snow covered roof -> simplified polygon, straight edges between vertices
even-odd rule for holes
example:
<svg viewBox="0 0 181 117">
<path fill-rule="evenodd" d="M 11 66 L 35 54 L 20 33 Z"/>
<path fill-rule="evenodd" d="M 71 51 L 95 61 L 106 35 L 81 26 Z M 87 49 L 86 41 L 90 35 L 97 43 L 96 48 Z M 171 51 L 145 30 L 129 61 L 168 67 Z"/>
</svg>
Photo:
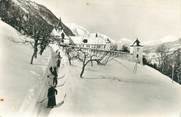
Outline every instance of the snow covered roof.
<svg viewBox="0 0 181 117">
<path fill-rule="evenodd" d="M 86 39 L 88 40 L 87 44 L 102 44 L 106 44 L 106 41 L 104 39 L 97 37 L 98 38 L 93 37 L 95 38 L 91 37 L 88 37 L 78 36 L 71 36 L 72 41 L 76 44 L 85 44 L 87 43 L 83 43 L 83 40 Z"/>
<path fill-rule="evenodd" d="M 82 42 L 82 36 L 72 36 L 70 37 L 75 44 L 81 44 Z"/>
<path fill-rule="evenodd" d="M 51 35 L 58 37 L 61 37 L 61 33 L 64 33 L 63 30 L 56 29 L 54 28 L 51 33 Z M 65 37 L 66 38 L 67 38 L 66 34 Z"/>
</svg>

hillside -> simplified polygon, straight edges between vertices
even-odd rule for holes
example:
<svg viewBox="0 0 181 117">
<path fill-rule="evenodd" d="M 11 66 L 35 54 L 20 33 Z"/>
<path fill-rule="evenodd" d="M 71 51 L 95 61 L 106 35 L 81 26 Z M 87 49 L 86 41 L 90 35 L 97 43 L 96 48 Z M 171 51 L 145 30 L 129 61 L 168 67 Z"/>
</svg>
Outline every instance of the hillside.
<svg viewBox="0 0 181 117">
<path fill-rule="evenodd" d="M 37 32 L 39 37 L 41 35 L 42 36 L 51 33 L 53 28 L 58 25 L 59 21 L 59 19 L 48 9 L 44 6 L 36 3 L 29 0 L 1 0 L 0 3 L 0 16 L 1 20 L 7 23 L 13 27 L 20 32 L 24 34 L 32 36 L 33 35 L 33 30 L 36 29 L 36 33 L 34 33 L 36 35 Z M 66 34 L 67 35 L 72 36 L 74 35 L 70 29 L 62 23 L 62 25 Z"/>
<path fill-rule="evenodd" d="M 145 51 L 152 52 L 156 52 L 156 49 L 160 46 L 164 44 L 168 49 L 168 50 L 173 51 L 178 49 L 181 48 L 181 39 L 176 40 L 171 42 L 166 42 L 158 44 L 152 45 L 145 45 L 144 50 Z"/>
<path fill-rule="evenodd" d="M 22 38 L 28 38 L 23 36 L 10 26 L 0 20 L 0 74 L 0 98 L 5 100 L 4 101 L 0 101 L 0 116 L 7 117 L 8 115 L 8 117 L 13 115 L 13 117 L 16 116 L 17 112 L 21 109 L 23 104 L 25 100 L 29 95 L 34 90 L 38 91 L 40 88 L 39 89 L 39 84 L 45 71 L 46 67 L 47 67 L 50 53 L 51 52 L 47 49 L 43 55 L 44 56 L 39 56 L 35 61 L 35 65 L 30 65 L 29 62 L 33 51 L 31 47 L 31 46 L 13 42 Z M 30 101 L 28 105 L 23 109 L 28 110 L 27 106 L 28 107 L 30 107 L 30 104 L 33 104 L 31 95 L 29 98 Z"/>
</svg>

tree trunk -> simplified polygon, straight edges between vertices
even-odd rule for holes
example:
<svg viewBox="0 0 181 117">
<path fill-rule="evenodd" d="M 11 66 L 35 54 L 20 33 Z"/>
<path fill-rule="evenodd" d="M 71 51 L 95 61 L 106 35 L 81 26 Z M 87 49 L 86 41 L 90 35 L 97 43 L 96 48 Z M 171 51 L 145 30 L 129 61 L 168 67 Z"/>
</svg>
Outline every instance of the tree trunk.
<svg viewBox="0 0 181 117">
<path fill-rule="evenodd" d="M 33 64 L 34 56 L 35 58 L 35 54 L 34 52 L 31 58 L 30 64 Z"/>
<path fill-rule="evenodd" d="M 70 66 L 71 64 L 71 57 L 69 52 L 67 52 L 68 59 L 69 63 Z"/>
<path fill-rule="evenodd" d="M 93 62 L 92 60 L 91 62 L 91 67 L 93 67 Z M 92 59 L 92 57 L 91 55 L 91 61 Z"/>
<path fill-rule="evenodd" d="M 69 65 L 71 65 L 71 60 L 70 56 L 68 57 Z"/>
<path fill-rule="evenodd" d="M 35 40 L 34 46 L 34 50 L 33 54 L 31 58 L 30 64 L 34 64 L 33 63 L 34 58 L 37 58 L 37 54 L 38 50 L 37 45 L 38 47 L 38 40 Z"/>
<path fill-rule="evenodd" d="M 84 55 L 83 63 L 82 70 L 80 76 L 80 78 L 83 78 L 83 73 L 84 75 L 85 68 L 88 62 L 86 64 L 86 55 Z"/>
<path fill-rule="evenodd" d="M 84 70 L 85 72 L 85 66 L 87 65 L 83 64 L 82 69 L 80 76 L 80 78 L 83 78 Z"/>
</svg>

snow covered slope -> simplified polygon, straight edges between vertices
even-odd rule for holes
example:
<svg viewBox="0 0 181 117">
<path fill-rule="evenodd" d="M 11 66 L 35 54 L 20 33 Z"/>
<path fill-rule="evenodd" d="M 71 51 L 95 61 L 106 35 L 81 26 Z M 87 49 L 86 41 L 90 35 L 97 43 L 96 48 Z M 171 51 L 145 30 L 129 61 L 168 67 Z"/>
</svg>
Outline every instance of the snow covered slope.
<svg viewBox="0 0 181 117">
<path fill-rule="evenodd" d="M 69 76 L 69 90 L 64 104 L 51 110 L 48 117 L 58 117 L 62 116 L 67 117 L 179 117 L 181 110 L 181 88 L 177 83 L 173 82 L 168 78 L 157 71 L 147 66 L 138 66 L 138 70 L 137 73 L 133 73 L 133 68 L 135 64 L 130 62 L 125 61 L 121 59 L 115 59 L 106 66 L 101 66 L 87 67 L 86 70 L 84 79 L 79 78 L 79 76 L 81 65 L 78 61 L 74 61 L 72 67 L 71 65 L 68 72 Z M 57 100 L 62 97 L 57 96 Z M 58 92 L 61 93 L 61 90 Z"/>
<path fill-rule="evenodd" d="M 47 34 L 50 34 L 55 26 L 58 26 L 59 22 L 59 20 L 49 9 L 42 5 L 37 3 L 30 0 L 0 0 L 0 16 L 1 20 L 7 23 L 13 27 L 20 32 L 27 35 L 31 36 L 34 34 L 32 30 L 36 30 L 37 31 L 39 35 L 47 37 L 46 33 Z M 71 36 L 73 36 L 73 34 L 69 28 L 62 22 L 61 25 L 63 26 L 65 34 Z"/>
<path fill-rule="evenodd" d="M 43 56 L 38 57 L 37 61 L 36 59 L 34 65 L 30 65 L 30 60 L 33 50 L 30 46 L 21 44 L 15 43 L 11 40 L 15 40 L 16 41 L 21 39 L 19 38 L 26 38 L 19 35 L 18 32 L 8 25 L 4 23 L 0 20 L 0 72 L 0 98 L 4 98 L 4 101 L 0 101 L 0 116 L 5 117 L 6 117 L 12 114 L 14 117 L 17 111 L 18 112 L 21 107 L 22 103 L 24 103 L 25 98 L 32 92 L 37 84 L 40 80 L 48 63 L 49 56 L 50 52 L 47 50 L 44 54 Z M 26 105 L 29 106 L 31 105 Z"/>
<path fill-rule="evenodd" d="M 177 39 L 172 39 L 168 37 L 168 39 L 167 40 L 171 39 L 170 40 L 170 41 L 167 42 L 166 40 L 165 43 L 163 40 L 162 43 L 157 43 L 159 44 L 155 43 L 151 45 L 145 45 L 144 50 L 152 52 L 156 52 L 156 50 L 159 46 L 164 45 L 168 48 L 169 51 L 173 51 L 178 49 L 181 48 L 181 39 L 180 38 L 176 40 Z"/>
<path fill-rule="evenodd" d="M 89 31 L 85 28 L 76 24 L 72 23 L 68 23 L 66 24 L 76 36 L 84 36 L 89 35 Z"/>
</svg>

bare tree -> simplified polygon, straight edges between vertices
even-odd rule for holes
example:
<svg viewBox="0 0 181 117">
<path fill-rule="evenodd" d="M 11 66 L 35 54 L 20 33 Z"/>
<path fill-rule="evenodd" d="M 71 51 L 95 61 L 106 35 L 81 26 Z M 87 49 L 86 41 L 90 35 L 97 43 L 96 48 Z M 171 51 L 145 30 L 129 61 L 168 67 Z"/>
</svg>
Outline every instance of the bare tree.
<svg viewBox="0 0 181 117">
<path fill-rule="evenodd" d="M 37 58 L 38 46 L 38 39 L 35 39 L 34 46 L 33 47 L 33 51 L 34 49 L 31 59 L 30 64 L 34 64 L 33 63 L 34 58 Z"/>
<path fill-rule="evenodd" d="M 82 49 L 79 49 L 78 52 L 78 57 L 80 58 L 78 58 L 82 63 L 82 67 L 80 75 L 81 78 L 83 78 L 83 75 L 86 67 L 90 62 L 92 67 L 93 66 L 93 62 L 96 62 L 98 66 L 99 65 L 103 65 L 107 64 L 109 57 L 110 59 L 111 54 L 108 54 L 111 52 L 107 51 L 92 50 L 88 52 Z M 106 63 L 105 61 L 106 58 Z"/>
<path fill-rule="evenodd" d="M 35 28 L 37 27 L 33 26 L 33 34 L 32 38 L 34 38 L 33 51 L 32 58 L 31 56 L 30 64 L 34 64 L 33 63 L 34 58 L 37 58 L 38 49 L 39 41 L 41 34 L 40 36 L 40 31 Z"/>
<path fill-rule="evenodd" d="M 174 62 L 175 66 L 175 72 L 174 70 L 175 73 L 175 77 L 177 78 L 174 78 L 178 81 L 177 82 L 181 83 L 181 48 L 179 49 L 178 49 L 174 52 L 173 53 Z"/>
<path fill-rule="evenodd" d="M 34 58 L 37 58 L 38 50 L 38 46 L 40 47 L 40 51 L 39 53 L 41 56 L 47 46 L 49 45 L 50 41 L 50 32 L 47 32 L 46 29 L 42 30 L 39 30 L 36 25 L 34 26 L 33 27 L 33 31 L 32 31 L 33 33 L 32 38 L 34 39 L 33 48 L 33 52 L 30 62 L 30 64 L 34 64 L 33 63 Z"/>
<path fill-rule="evenodd" d="M 90 62 L 92 67 L 93 67 L 93 63 L 96 62 L 98 66 L 99 65 L 106 65 L 108 62 L 109 61 L 118 56 L 118 54 L 115 54 L 119 52 L 110 51 L 100 50 L 93 48 L 86 48 L 76 47 L 76 45 L 68 45 L 60 44 L 58 45 L 65 48 L 65 52 L 68 58 L 69 64 L 72 65 L 72 60 L 75 59 L 80 60 L 78 61 L 82 62 L 82 66 L 80 74 L 80 77 L 83 78 L 83 75 L 87 65 L 88 65 Z"/>
<path fill-rule="evenodd" d="M 160 56 L 159 59 L 159 67 L 160 67 L 162 72 L 163 72 L 165 63 L 166 63 L 167 56 L 168 48 L 167 49 L 166 45 L 163 44 L 159 46 L 156 50 L 156 51 L 159 55 Z"/>
<path fill-rule="evenodd" d="M 159 59 L 159 70 L 164 74 L 168 76 L 173 78 L 173 80 L 175 80 L 177 82 L 181 83 L 181 49 L 178 49 L 174 51 L 168 51 L 169 49 L 165 46 L 167 45 L 162 45 L 157 48 L 157 52 L 158 52 L 160 56 Z"/>
</svg>

